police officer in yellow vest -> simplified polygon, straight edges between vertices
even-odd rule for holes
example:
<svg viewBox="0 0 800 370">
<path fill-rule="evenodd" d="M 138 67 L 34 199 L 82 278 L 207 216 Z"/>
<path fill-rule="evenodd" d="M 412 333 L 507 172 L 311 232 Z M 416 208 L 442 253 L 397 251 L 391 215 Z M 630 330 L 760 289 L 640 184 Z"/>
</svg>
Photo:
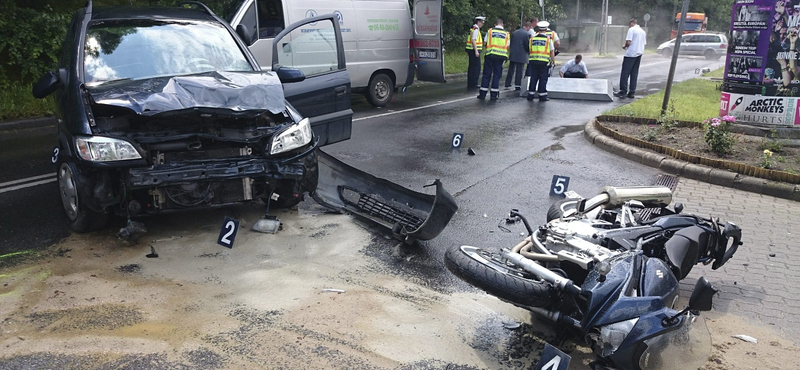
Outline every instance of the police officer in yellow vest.
<svg viewBox="0 0 800 370">
<path fill-rule="evenodd" d="M 482 80 L 478 98 L 485 99 L 486 95 L 490 90 L 489 86 L 491 82 L 491 91 L 490 100 L 497 100 L 499 97 L 499 81 L 502 75 L 504 62 L 508 59 L 509 52 L 510 34 L 503 29 L 503 20 L 498 18 L 494 27 L 487 32 Z"/>
<path fill-rule="evenodd" d="M 549 77 L 549 66 L 554 63 L 554 47 L 552 39 L 546 33 L 549 23 L 545 21 L 537 22 L 536 29 L 537 33 L 530 39 L 529 50 L 529 64 L 531 68 L 531 74 L 529 83 L 527 100 L 530 101 L 534 99 L 536 93 L 538 93 L 540 101 L 548 101 L 546 85 Z"/>
<path fill-rule="evenodd" d="M 480 55 L 483 49 L 483 39 L 480 30 L 484 23 L 485 17 L 481 16 L 477 16 L 466 41 L 466 51 L 468 58 L 467 87 L 469 89 L 477 89 L 481 68 Z"/>
</svg>

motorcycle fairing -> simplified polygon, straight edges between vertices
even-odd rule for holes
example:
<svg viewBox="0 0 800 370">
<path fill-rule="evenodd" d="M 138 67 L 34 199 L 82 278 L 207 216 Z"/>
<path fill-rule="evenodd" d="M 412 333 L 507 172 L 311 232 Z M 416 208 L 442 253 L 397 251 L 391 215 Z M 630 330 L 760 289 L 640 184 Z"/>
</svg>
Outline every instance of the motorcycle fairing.
<svg viewBox="0 0 800 370">
<path fill-rule="evenodd" d="M 585 334 L 592 328 L 630 319 L 661 310 L 673 301 L 678 292 L 678 281 L 664 261 L 656 258 L 649 258 L 643 255 L 641 251 L 637 251 L 624 254 L 608 260 L 612 265 L 611 269 L 603 280 L 595 267 L 590 273 L 581 289 L 589 294 L 587 309 L 587 314 L 581 322 L 582 330 Z"/>
<path fill-rule="evenodd" d="M 432 185 L 436 185 L 436 195 L 429 195 L 413 191 L 385 179 L 378 178 L 348 165 L 318 149 L 319 183 L 312 197 L 320 204 L 337 211 L 356 214 L 390 230 L 395 238 L 409 242 L 416 240 L 429 240 L 437 236 L 447 225 L 458 208 L 454 199 L 443 187 L 442 183 L 437 178 Z"/>
<path fill-rule="evenodd" d="M 688 275 L 692 268 L 697 262 L 699 257 L 707 250 L 708 246 L 715 242 L 714 235 L 710 231 L 698 226 L 693 226 L 677 231 L 664 245 L 668 261 L 678 279 L 682 279 Z"/>
</svg>

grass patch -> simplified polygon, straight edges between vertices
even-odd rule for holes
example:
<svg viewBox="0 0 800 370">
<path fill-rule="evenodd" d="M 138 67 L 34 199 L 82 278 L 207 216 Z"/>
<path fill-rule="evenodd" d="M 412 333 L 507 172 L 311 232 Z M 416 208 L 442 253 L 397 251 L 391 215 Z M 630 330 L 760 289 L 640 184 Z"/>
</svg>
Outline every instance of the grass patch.
<svg viewBox="0 0 800 370">
<path fill-rule="evenodd" d="M 708 73 L 704 73 L 703 75 L 704 77 L 715 78 L 723 78 L 724 76 L 724 72 L 725 68 L 721 67 Z"/>
<path fill-rule="evenodd" d="M 670 104 L 675 105 L 675 120 L 702 122 L 706 118 L 718 116 L 719 110 L 720 93 L 716 88 L 718 83 L 702 79 L 691 79 L 674 85 L 670 95 Z M 604 114 L 658 119 L 661 113 L 661 109 L 664 97 L 664 90 L 659 92 L 605 112 Z"/>
<path fill-rule="evenodd" d="M 458 50 L 449 50 L 445 52 L 445 73 L 447 74 L 466 73 L 468 69 L 468 63 L 469 63 L 467 55 L 463 48 Z"/>
<path fill-rule="evenodd" d="M 32 85 L 24 85 L 17 83 L 12 83 L 8 85 L 0 88 L 0 121 L 4 120 L 45 116 L 53 114 L 54 110 L 54 103 L 52 97 L 44 99 L 38 99 L 34 98 L 31 91 Z"/>
</svg>

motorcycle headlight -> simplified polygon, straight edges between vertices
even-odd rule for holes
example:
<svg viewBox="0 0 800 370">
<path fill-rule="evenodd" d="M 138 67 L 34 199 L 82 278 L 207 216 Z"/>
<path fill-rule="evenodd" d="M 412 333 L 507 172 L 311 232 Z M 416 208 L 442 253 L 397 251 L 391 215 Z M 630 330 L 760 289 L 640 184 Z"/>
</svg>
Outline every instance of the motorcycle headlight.
<svg viewBox="0 0 800 370">
<path fill-rule="evenodd" d="M 611 356 L 619 347 L 638 321 L 639 317 L 625 321 L 619 322 L 601 327 L 600 340 L 602 344 L 602 356 Z"/>
<path fill-rule="evenodd" d="M 102 162 L 141 159 L 142 157 L 130 142 L 123 140 L 113 138 L 98 136 L 92 136 L 90 137 L 77 137 L 75 141 L 79 156 L 83 159 L 89 161 Z"/>
<path fill-rule="evenodd" d="M 270 151 L 272 155 L 281 153 L 305 146 L 306 145 L 311 142 L 313 134 L 311 128 L 309 118 L 304 118 L 298 123 L 289 127 L 285 130 L 273 138 Z"/>
</svg>

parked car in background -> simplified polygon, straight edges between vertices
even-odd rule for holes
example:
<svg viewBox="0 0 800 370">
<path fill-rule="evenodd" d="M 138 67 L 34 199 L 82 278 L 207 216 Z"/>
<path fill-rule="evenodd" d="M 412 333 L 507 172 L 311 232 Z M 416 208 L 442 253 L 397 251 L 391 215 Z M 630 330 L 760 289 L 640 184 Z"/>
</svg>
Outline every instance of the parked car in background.
<svg viewBox="0 0 800 370">
<path fill-rule="evenodd" d="M 102 228 L 111 214 L 129 217 L 226 205 L 260 199 L 271 200 L 273 206 L 288 207 L 298 203 L 305 192 L 314 192 L 318 181 L 316 149 L 319 145 L 349 139 L 352 120 L 350 105 L 350 80 L 346 70 L 339 22 L 334 15 L 314 17 L 288 26 L 274 39 L 286 53 L 274 53 L 272 71 L 263 71 L 233 28 L 199 2 L 191 7 L 123 7 L 93 8 L 90 0 L 86 7 L 75 11 L 56 70 L 46 74 L 32 89 L 38 99 L 54 93 L 58 141 L 53 152 L 62 204 L 73 231 L 84 232 Z M 303 50 L 307 43 L 314 43 L 316 70 L 294 65 L 290 51 Z M 292 94 L 285 96 L 283 83 L 292 86 Z"/>
<path fill-rule="evenodd" d="M 728 42 L 727 38 L 724 34 L 710 33 L 693 33 L 683 35 L 681 41 L 679 55 L 692 55 L 703 56 L 707 59 L 717 59 L 727 54 Z M 665 57 L 671 57 L 674 51 L 676 38 L 659 45 L 657 52 Z"/>
</svg>

